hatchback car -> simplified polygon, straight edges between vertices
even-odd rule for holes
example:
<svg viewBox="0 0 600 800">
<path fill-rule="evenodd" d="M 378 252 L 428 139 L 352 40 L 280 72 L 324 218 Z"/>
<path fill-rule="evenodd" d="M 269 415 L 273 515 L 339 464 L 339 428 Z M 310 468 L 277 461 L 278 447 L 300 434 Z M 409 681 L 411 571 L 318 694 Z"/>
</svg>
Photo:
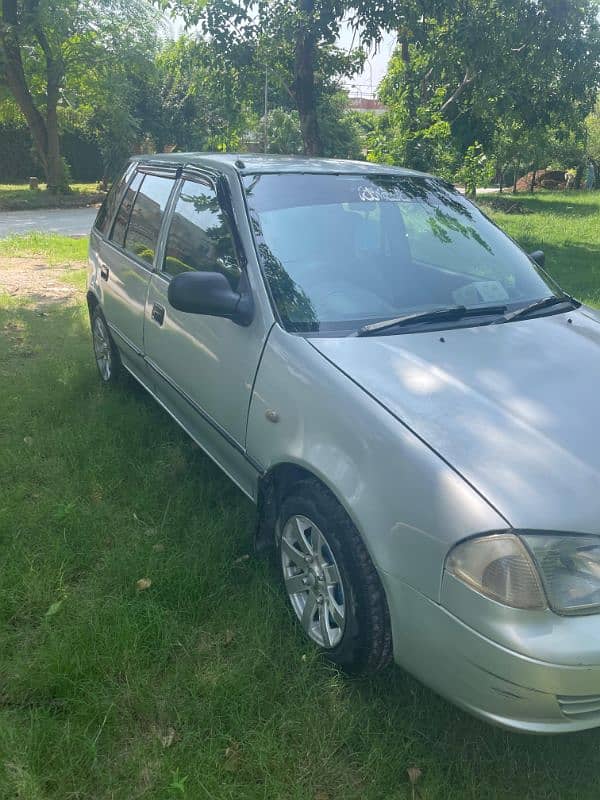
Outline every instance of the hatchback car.
<svg viewBox="0 0 600 800">
<path fill-rule="evenodd" d="M 491 722 L 522 731 L 560 732 L 600 725 L 600 442 L 598 436 L 600 376 L 600 314 L 567 296 L 543 270 L 543 253 L 528 255 L 451 186 L 427 174 L 359 162 L 256 156 L 182 154 L 134 158 L 109 194 L 92 228 L 87 296 L 96 361 L 103 381 L 112 383 L 123 369 L 131 373 L 258 507 L 257 545 L 274 544 L 290 606 L 304 632 L 334 663 L 354 672 L 378 671 L 392 659 L 448 699 Z"/>
</svg>

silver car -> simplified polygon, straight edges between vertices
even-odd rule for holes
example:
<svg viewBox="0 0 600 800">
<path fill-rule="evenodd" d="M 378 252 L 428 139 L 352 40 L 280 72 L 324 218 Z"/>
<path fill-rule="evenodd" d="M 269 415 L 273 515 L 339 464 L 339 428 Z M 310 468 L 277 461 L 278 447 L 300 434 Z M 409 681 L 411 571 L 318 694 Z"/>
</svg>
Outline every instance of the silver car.
<svg viewBox="0 0 600 800">
<path fill-rule="evenodd" d="M 600 314 L 566 295 L 543 270 L 543 253 L 526 254 L 449 184 L 424 174 L 366 163 L 260 156 L 183 154 L 134 158 L 100 210 L 91 235 L 88 300 L 96 361 L 103 382 L 114 382 L 123 370 L 131 373 L 258 507 L 257 548 L 275 545 L 285 590 L 302 630 L 333 662 L 352 672 L 378 671 L 392 659 L 436 691 L 481 718 L 514 730 L 551 733 L 600 725 Z"/>
</svg>

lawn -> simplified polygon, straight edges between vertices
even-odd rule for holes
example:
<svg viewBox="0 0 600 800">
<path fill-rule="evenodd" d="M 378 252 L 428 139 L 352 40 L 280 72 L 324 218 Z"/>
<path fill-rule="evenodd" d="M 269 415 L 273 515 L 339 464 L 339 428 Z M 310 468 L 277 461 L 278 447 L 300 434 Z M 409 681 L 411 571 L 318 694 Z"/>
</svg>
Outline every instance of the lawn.
<svg viewBox="0 0 600 800">
<path fill-rule="evenodd" d="M 97 191 L 97 183 L 71 183 L 71 193 L 59 196 L 50 193 L 45 189 L 45 184 L 40 184 L 40 189 L 36 190 L 29 189 L 28 184 L 0 184 L 0 211 L 34 209 L 38 208 L 79 207 L 102 202 L 105 193 Z"/>
<path fill-rule="evenodd" d="M 500 200 L 509 208 L 516 202 L 526 213 L 491 212 L 494 220 L 528 251 L 543 249 L 546 254 L 546 268 L 564 289 L 583 301 L 592 305 L 600 305 L 600 192 L 577 192 L 560 193 L 540 192 L 532 196 L 519 194 L 515 197 L 505 194 Z M 478 200 L 484 210 L 489 213 L 490 203 L 497 204 L 499 199 L 484 196 Z"/>
<path fill-rule="evenodd" d="M 0 798 L 30 800 L 130 800 L 134 798 L 206 800 L 422 800 L 596 798 L 600 792 L 600 731 L 550 738 L 514 735 L 490 727 L 459 711 L 396 667 L 370 680 L 349 679 L 324 663 L 303 640 L 289 612 L 272 566 L 251 554 L 255 509 L 150 398 L 131 383 L 112 391 L 100 385 L 92 359 L 86 311 L 82 302 L 40 309 L 5 294 L 0 300 L 0 543 L 4 558 L 0 578 Z M 600 195 L 541 196 L 521 201 L 531 214 L 493 214 L 528 249 L 545 248 L 549 270 L 571 291 L 600 305 Z M 71 261 L 79 251 L 60 238 L 0 245 L 0 256 L 34 254 Z M 413 796 L 406 769 L 415 766 L 423 772 Z M 68 274 L 81 287 L 83 272 Z"/>
<path fill-rule="evenodd" d="M 32 232 L 27 234 L 13 235 L 0 239 L 0 257 L 28 257 L 33 256 L 41 258 L 50 265 L 69 264 L 85 261 L 87 257 L 88 241 L 87 237 L 74 238 L 51 233 Z"/>
</svg>

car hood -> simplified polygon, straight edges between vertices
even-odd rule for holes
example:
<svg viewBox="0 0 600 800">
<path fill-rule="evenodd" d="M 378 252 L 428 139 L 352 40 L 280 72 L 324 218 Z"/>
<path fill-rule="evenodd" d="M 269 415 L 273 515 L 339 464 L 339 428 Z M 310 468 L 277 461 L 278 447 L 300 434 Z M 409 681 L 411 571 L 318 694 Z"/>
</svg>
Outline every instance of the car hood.
<svg viewBox="0 0 600 800">
<path fill-rule="evenodd" d="M 482 494 L 513 527 L 600 533 L 600 313 L 584 307 L 572 312 L 489 326 L 364 338 L 316 338 L 309 341 L 319 352 L 420 437 Z"/>
</svg>

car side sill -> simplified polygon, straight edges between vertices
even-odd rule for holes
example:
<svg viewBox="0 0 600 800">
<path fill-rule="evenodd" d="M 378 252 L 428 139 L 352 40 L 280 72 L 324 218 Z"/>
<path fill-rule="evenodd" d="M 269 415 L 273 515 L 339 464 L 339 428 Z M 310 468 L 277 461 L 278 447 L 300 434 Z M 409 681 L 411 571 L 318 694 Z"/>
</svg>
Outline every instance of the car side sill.
<svg viewBox="0 0 600 800">
<path fill-rule="evenodd" d="M 143 358 L 143 354 L 141 350 L 126 336 L 113 324 L 107 321 L 107 323 L 111 332 L 117 335 L 122 342 L 137 355 Z"/>
<path fill-rule="evenodd" d="M 186 426 L 177 416 L 145 382 L 139 375 L 124 362 L 123 365 L 131 375 L 153 398 L 170 416 L 182 429 L 201 449 L 254 504 L 257 504 L 257 497 L 253 496 L 232 474 L 229 470 L 224 467 L 187 428 Z M 241 453 L 257 473 L 258 478 L 263 474 L 263 470 L 257 468 L 257 464 L 242 451 Z"/>
<path fill-rule="evenodd" d="M 175 384 L 164 371 L 159 368 L 151 359 L 144 357 L 145 364 L 159 375 L 162 380 L 166 382 L 173 391 L 179 396 L 208 424 L 225 439 L 227 443 L 248 461 L 251 466 L 261 475 L 264 471 L 263 467 L 250 456 L 238 442 L 227 433 L 227 431 L 214 420 L 186 393 Z"/>
</svg>

